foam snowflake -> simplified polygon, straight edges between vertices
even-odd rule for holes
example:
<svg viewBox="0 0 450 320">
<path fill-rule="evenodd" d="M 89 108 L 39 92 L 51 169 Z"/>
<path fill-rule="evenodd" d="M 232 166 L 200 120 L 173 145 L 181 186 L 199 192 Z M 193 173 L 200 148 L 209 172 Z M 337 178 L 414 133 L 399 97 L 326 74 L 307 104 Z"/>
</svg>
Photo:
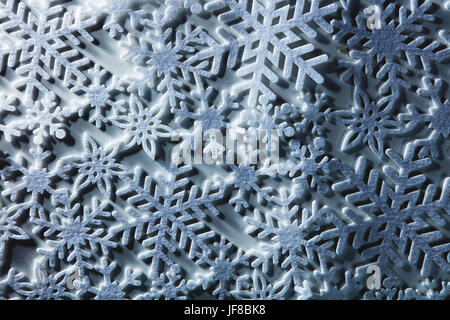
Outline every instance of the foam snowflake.
<svg viewBox="0 0 450 320">
<path fill-rule="evenodd" d="M 124 245 L 132 240 L 142 241 L 145 250 L 138 255 L 142 260 L 151 260 L 151 275 L 156 276 L 161 265 L 173 266 L 174 262 L 167 252 L 172 253 L 177 250 L 186 250 L 190 258 L 194 257 L 198 251 L 205 255 L 211 251 L 207 241 L 214 236 L 215 232 L 206 228 L 204 223 L 200 219 L 206 218 L 207 214 L 205 208 L 216 216 L 220 212 L 214 207 L 214 203 L 222 198 L 224 191 L 223 185 L 219 186 L 206 181 L 199 196 L 199 189 L 195 184 L 188 189 L 189 182 L 187 178 L 179 177 L 192 169 L 188 166 L 167 168 L 167 176 L 160 177 L 160 181 L 166 186 L 164 189 L 158 186 L 156 182 L 145 176 L 141 168 L 136 168 L 132 179 L 125 177 L 121 179 L 127 184 L 117 191 L 118 195 L 127 198 L 129 204 L 137 207 L 132 207 L 126 210 L 126 214 L 114 215 L 119 223 L 110 230 L 111 234 L 120 234 Z M 143 179 L 143 186 L 140 185 Z"/>
<path fill-rule="evenodd" d="M 86 77 L 80 69 L 90 61 L 86 58 L 80 58 L 78 50 L 70 46 L 67 41 L 76 46 L 82 43 L 76 36 L 80 35 L 89 42 L 95 39 L 85 30 L 96 24 L 95 17 L 84 18 L 79 11 L 74 17 L 60 5 L 55 5 L 51 2 L 46 3 L 39 11 L 39 15 L 34 15 L 24 3 L 17 0 L 9 0 L 5 3 L 0 3 L 0 17 L 3 21 L 0 25 L 7 34 L 1 38 L 4 45 L 2 52 L 6 56 L 8 67 L 17 67 L 16 72 L 22 78 L 15 83 L 18 88 L 25 88 L 27 100 L 32 101 L 36 90 L 44 94 L 53 94 L 46 86 L 44 81 L 50 80 L 51 76 L 43 66 L 48 67 L 56 77 L 62 76 L 65 84 L 72 78 L 85 82 Z M 19 60 L 23 63 L 18 64 Z"/>
<path fill-rule="evenodd" d="M 292 178 L 294 183 L 301 185 L 304 190 L 315 189 L 323 193 L 325 193 L 329 191 L 327 176 L 329 172 L 328 166 L 329 158 L 326 154 L 325 150 L 326 146 L 326 141 L 322 138 L 315 138 L 313 144 L 303 145 L 297 140 L 291 140 L 289 146 L 291 150 L 291 154 L 295 160 L 289 160 L 279 165 L 278 172 L 283 175 L 287 174 Z"/>
<path fill-rule="evenodd" d="M 59 192 L 56 189 L 53 184 L 55 180 L 67 178 L 65 169 L 59 168 L 50 170 L 45 166 L 51 153 L 48 151 L 43 152 L 42 149 L 31 149 L 30 152 L 34 160 L 30 161 L 22 154 L 17 154 L 16 159 L 8 158 L 6 160 L 9 165 L 2 170 L 0 172 L 6 188 L 1 193 L 2 196 L 8 196 L 12 201 L 16 201 L 19 195 L 23 192 L 30 195 L 30 207 L 40 206 L 36 201 L 41 200 L 45 193 L 55 196 L 59 196 Z"/>
<path fill-rule="evenodd" d="M 210 286 L 212 281 L 214 287 L 212 294 L 220 299 L 228 298 L 231 294 L 231 288 L 233 285 L 242 288 L 246 288 L 250 285 L 247 283 L 248 275 L 243 274 L 239 274 L 239 269 L 249 264 L 247 260 L 251 257 L 244 254 L 244 252 L 240 249 L 235 250 L 233 244 L 222 237 L 219 242 L 214 243 L 217 252 L 212 253 L 212 257 L 208 254 L 197 254 L 199 260 L 196 262 L 200 265 L 209 267 L 209 273 L 204 278 L 203 288 L 206 289 Z"/>
<path fill-rule="evenodd" d="M 229 200 L 229 204 L 234 205 L 237 212 L 249 207 L 248 196 L 249 198 L 249 192 L 256 192 L 258 201 L 262 203 L 270 198 L 270 194 L 272 190 L 272 187 L 268 186 L 267 187 L 260 181 L 269 176 L 264 168 L 257 169 L 255 165 L 241 164 L 238 165 L 231 164 L 227 166 L 232 170 L 232 177 L 230 182 L 238 192 Z"/>
<path fill-rule="evenodd" d="M 78 203 L 72 205 L 73 199 L 68 199 L 63 203 L 61 208 L 57 208 L 56 211 L 50 214 L 50 219 L 32 218 L 30 220 L 36 227 L 33 232 L 44 231 L 44 237 L 54 237 L 54 240 L 47 240 L 45 246 L 38 248 L 38 253 L 48 258 L 51 266 L 55 265 L 56 261 L 64 261 L 77 267 L 80 271 L 80 275 L 84 276 L 85 270 L 93 269 L 93 265 L 89 261 L 93 254 L 97 252 L 99 247 L 101 247 L 103 254 L 107 254 L 110 248 L 115 248 L 118 244 L 110 240 L 113 235 L 108 233 L 101 219 L 110 216 L 111 212 L 107 210 L 107 203 L 100 203 L 94 198 L 91 206 L 82 206 Z"/>
<path fill-rule="evenodd" d="M 86 133 L 83 136 L 83 141 L 84 153 L 80 155 L 72 155 L 62 158 L 58 163 L 58 167 L 67 170 L 74 168 L 77 170 L 77 176 L 75 180 L 72 192 L 75 194 L 87 187 L 95 184 L 102 193 L 111 195 L 112 189 L 111 179 L 125 173 L 127 169 L 124 165 L 117 163 L 115 157 L 119 151 L 119 145 L 109 145 L 105 147 L 99 147 L 95 140 Z"/>
<path fill-rule="evenodd" d="M 288 271 L 288 275 L 293 279 L 295 283 L 300 283 L 302 279 L 307 278 L 309 273 L 307 269 L 308 265 L 314 263 L 317 256 L 322 260 L 328 256 L 333 256 L 334 252 L 329 250 L 331 243 L 326 243 L 319 245 L 311 239 L 319 228 L 317 224 L 328 209 L 326 207 L 319 209 L 317 203 L 313 202 L 312 213 L 303 208 L 300 217 L 298 205 L 293 204 L 298 195 L 295 191 L 289 195 L 285 189 L 280 190 L 280 198 L 272 197 L 272 201 L 278 204 L 281 207 L 273 210 L 273 214 L 265 216 L 259 210 L 255 210 L 253 218 L 246 218 L 246 221 L 249 226 L 246 232 L 256 234 L 258 238 L 270 240 L 268 244 L 262 245 L 263 253 L 254 253 L 258 257 L 252 262 L 252 266 L 256 267 L 262 265 L 264 273 L 268 270 L 270 261 Z"/>
<path fill-rule="evenodd" d="M 151 285 L 150 292 L 137 296 L 136 299 L 141 300 L 158 300 L 162 299 L 169 300 L 185 300 L 189 298 L 191 293 L 198 285 L 197 281 L 184 279 L 181 274 L 181 268 L 177 265 L 172 265 L 166 273 L 162 273 L 160 276 L 155 279 L 152 279 L 152 283 Z"/>
<path fill-rule="evenodd" d="M 342 140 L 341 151 L 349 151 L 353 150 L 363 143 L 367 143 L 370 149 L 380 158 L 384 155 L 384 139 L 391 135 L 403 135 L 413 130 L 416 126 L 418 122 L 417 118 L 410 119 L 407 126 L 403 126 L 401 122 L 397 121 L 391 115 L 394 105 L 393 101 L 386 97 L 376 102 L 370 101 L 368 95 L 356 85 L 354 93 L 354 100 L 355 106 L 350 110 L 344 110 L 334 111 L 332 114 L 337 120 L 345 125 L 349 129 Z M 411 105 L 408 110 L 413 110 Z"/>
<path fill-rule="evenodd" d="M 78 109 L 78 112 L 81 117 L 86 111 L 90 113 L 91 109 L 95 112 L 89 117 L 89 121 L 95 124 L 98 128 L 104 128 L 105 124 L 109 123 L 110 120 L 106 113 L 108 109 L 112 109 L 114 115 L 115 114 L 126 109 L 123 108 L 124 101 L 119 100 L 118 102 L 114 97 L 115 93 L 124 90 L 120 85 L 120 82 L 115 75 L 112 75 L 112 79 L 107 83 L 106 78 L 108 74 L 107 70 L 96 64 L 93 69 L 90 69 L 88 73 L 93 77 L 92 82 L 88 85 L 83 84 L 82 81 L 70 80 L 70 85 L 73 85 L 72 90 L 76 93 L 84 93 L 86 99 Z"/>
<path fill-rule="evenodd" d="M 337 4 L 332 4 L 320 7 L 320 0 L 313 0 L 308 8 L 303 0 L 293 5 L 286 3 L 279 6 L 277 0 L 268 0 L 265 5 L 257 1 L 239 0 L 215 0 L 207 3 L 205 9 L 212 12 L 220 12 L 218 16 L 219 20 L 231 28 L 220 27 L 218 32 L 227 42 L 229 50 L 228 66 L 232 68 L 237 67 L 239 62 L 238 76 L 249 79 L 244 81 L 233 87 L 233 91 L 249 91 L 248 104 L 251 107 L 255 105 L 260 94 L 271 100 L 277 98 L 273 88 L 267 85 L 268 82 L 276 83 L 281 77 L 271 69 L 279 67 L 279 60 L 282 55 L 284 59 L 281 69 L 284 79 L 294 78 L 296 90 L 301 90 L 307 75 L 317 83 L 323 83 L 323 78 L 314 68 L 328 59 L 326 53 L 309 59 L 302 56 L 314 51 L 314 46 L 309 43 L 300 43 L 304 38 L 298 35 L 297 29 L 309 38 L 316 38 L 317 32 L 309 25 L 313 22 L 326 32 L 331 33 L 334 28 L 325 20 L 325 16 L 337 11 Z M 238 53 L 243 49 L 242 56 Z M 293 14 L 288 13 L 293 10 Z"/>
<path fill-rule="evenodd" d="M 165 100 L 160 101 L 155 105 L 150 108 L 145 108 L 141 100 L 137 97 L 131 94 L 129 104 L 130 108 L 129 113 L 123 114 L 117 114 L 113 116 L 112 121 L 113 124 L 123 129 L 129 137 L 128 142 L 125 142 L 127 149 L 136 145 L 141 146 L 146 153 L 151 159 L 155 159 L 156 147 L 156 140 L 163 138 L 170 137 L 173 135 L 173 130 L 166 125 L 162 124 L 160 119 L 161 115 L 164 111 L 164 107 L 163 107 Z"/>
<path fill-rule="evenodd" d="M 401 5 L 396 15 L 396 4 L 383 0 L 371 0 L 370 2 L 379 9 L 379 26 L 371 30 L 367 28 L 366 17 L 362 14 L 358 14 L 354 20 L 351 14 L 352 4 L 359 4 L 352 0 L 341 1 L 344 8 L 342 12 L 342 20 L 333 20 L 332 25 L 338 28 L 339 32 L 334 37 L 338 39 L 349 38 L 347 42 L 350 56 L 355 60 L 351 62 L 342 61 L 348 69 L 342 78 L 347 79 L 354 75 L 356 85 L 361 84 L 361 71 L 370 76 L 375 73 L 377 79 L 383 81 L 379 91 L 384 94 L 390 91 L 398 98 L 400 87 L 410 88 L 410 83 L 402 78 L 409 70 L 401 62 L 403 55 L 406 55 L 409 67 L 416 69 L 421 68 L 427 72 L 431 71 L 431 63 L 435 61 L 440 62 L 450 55 L 450 49 L 440 49 L 441 44 L 436 41 L 429 41 L 422 33 L 423 28 L 421 21 L 434 22 L 435 18 L 430 12 L 432 1 L 425 1 L 421 4 L 416 1 L 411 1 L 409 8 Z M 410 37 L 414 38 L 411 42 Z"/>
<path fill-rule="evenodd" d="M 155 11 L 152 20 L 146 20 L 149 29 L 146 39 L 134 37 L 132 34 L 128 34 L 127 41 L 121 41 L 120 45 L 127 50 L 123 57 L 127 59 L 131 59 L 138 64 L 137 70 L 141 77 L 131 79 L 131 85 L 127 90 L 136 91 L 142 96 L 146 87 L 155 88 L 157 91 L 167 93 L 171 107 L 176 106 L 176 101 L 185 99 L 185 95 L 182 91 L 182 79 L 187 80 L 193 77 L 198 84 L 204 78 L 209 78 L 218 72 L 222 58 L 224 48 L 201 28 L 187 23 L 184 27 L 184 31 L 176 31 L 166 26 L 171 17 L 167 14 L 162 17 Z M 180 72 L 182 77 L 177 76 Z"/>
</svg>

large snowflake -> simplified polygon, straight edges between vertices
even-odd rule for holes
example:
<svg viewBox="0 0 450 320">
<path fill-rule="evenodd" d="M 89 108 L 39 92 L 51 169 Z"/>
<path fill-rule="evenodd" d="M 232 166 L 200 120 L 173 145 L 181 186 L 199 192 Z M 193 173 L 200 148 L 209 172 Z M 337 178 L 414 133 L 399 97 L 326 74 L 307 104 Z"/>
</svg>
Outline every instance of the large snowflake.
<svg viewBox="0 0 450 320">
<path fill-rule="evenodd" d="M 260 93 L 272 100 L 276 98 L 275 90 L 267 84 L 277 82 L 280 78 L 280 73 L 273 70 L 280 68 L 284 79 L 294 78 L 296 90 L 301 90 L 307 75 L 317 83 L 322 83 L 325 79 L 313 68 L 327 60 L 327 55 L 323 54 L 312 58 L 302 57 L 315 49 L 311 43 L 303 43 L 298 31 L 310 38 L 315 38 L 318 34 L 310 25 L 315 24 L 328 33 L 332 32 L 332 26 L 323 18 L 337 10 L 337 4 L 332 4 L 320 7 L 320 0 L 312 0 L 308 11 L 305 1 L 297 1 L 294 6 L 284 2 L 279 5 L 277 0 L 269 0 L 264 4 L 258 1 L 239 0 L 216 0 L 207 3 L 205 7 L 208 11 L 215 12 L 220 10 L 219 20 L 225 24 L 230 25 L 231 30 L 222 26 L 217 32 L 227 41 L 229 51 L 228 66 L 232 68 L 239 66 L 237 73 L 239 77 L 246 79 L 232 88 L 236 91 L 249 91 L 248 106 L 254 106 Z M 292 6 L 294 11 L 292 15 L 291 11 Z M 239 54 L 241 47 L 243 52 Z"/>
</svg>

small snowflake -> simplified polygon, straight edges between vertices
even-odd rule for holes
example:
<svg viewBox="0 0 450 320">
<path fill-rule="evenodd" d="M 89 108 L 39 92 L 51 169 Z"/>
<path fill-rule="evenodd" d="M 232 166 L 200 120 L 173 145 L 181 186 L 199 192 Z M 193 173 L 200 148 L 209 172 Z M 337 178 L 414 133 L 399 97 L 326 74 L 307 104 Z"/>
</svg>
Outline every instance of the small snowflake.
<svg viewBox="0 0 450 320">
<path fill-rule="evenodd" d="M 98 128 L 103 128 L 105 124 L 110 123 L 106 113 L 108 109 L 112 109 L 114 114 L 120 111 L 124 111 L 123 105 L 124 101 L 116 101 L 114 97 L 115 92 L 119 92 L 123 90 L 117 77 L 114 74 L 110 82 L 108 82 L 104 79 L 108 73 L 107 71 L 96 64 L 93 69 L 89 70 L 89 74 L 93 76 L 93 80 L 89 85 L 85 85 L 79 81 L 71 80 L 69 84 L 73 85 L 72 91 L 76 93 L 81 92 L 85 93 L 85 100 L 77 113 L 81 116 L 87 111 L 89 114 L 92 109 L 94 111 L 89 120 L 90 122 L 95 124 Z"/>
</svg>

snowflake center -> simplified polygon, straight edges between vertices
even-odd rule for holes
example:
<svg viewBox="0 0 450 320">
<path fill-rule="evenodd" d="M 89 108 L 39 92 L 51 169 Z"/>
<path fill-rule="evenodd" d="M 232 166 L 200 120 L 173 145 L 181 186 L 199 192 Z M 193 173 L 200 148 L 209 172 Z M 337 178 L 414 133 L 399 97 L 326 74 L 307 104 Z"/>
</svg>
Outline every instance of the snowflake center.
<svg viewBox="0 0 450 320">
<path fill-rule="evenodd" d="M 240 166 L 235 170 L 234 174 L 235 186 L 237 186 L 241 189 L 247 190 L 251 189 L 251 185 L 255 183 L 256 183 L 257 178 L 253 167 L 249 166 Z"/>
<path fill-rule="evenodd" d="M 319 113 L 318 109 L 313 107 L 306 103 L 302 103 L 301 108 L 300 106 L 301 113 L 303 118 L 309 121 L 313 121 L 317 119 L 319 114 Z"/>
<path fill-rule="evenodd" d="M 386 115 L 382 114 L 373 104 L 368 110 L 364 109 L 360 117 L 360 121 L 356 125 L 366 134 L 370 134 L 370 135 L 374 134 L 379 131 L 383 124 L 383 122 L 386 118 Z"/>
<path fill-rule="evenodd" d="M 219 129 L 220 131 L 221 124 L 223 120 L 224 117 L 217 112 L 217 110 L 213 108 L 208 108 L 201 116 L 202 125 L 202 129 L 205 131 L 211 129 Z"/>
<path fill-rule="evenodd" d="M 97 107 L 101 107 L 106 105 L 108 101 L 109 97 L 109 96 L 104 86 L 99 86 L 90 90 L 89 95 L 89 101 L 92 106 Z"/>
</svg>

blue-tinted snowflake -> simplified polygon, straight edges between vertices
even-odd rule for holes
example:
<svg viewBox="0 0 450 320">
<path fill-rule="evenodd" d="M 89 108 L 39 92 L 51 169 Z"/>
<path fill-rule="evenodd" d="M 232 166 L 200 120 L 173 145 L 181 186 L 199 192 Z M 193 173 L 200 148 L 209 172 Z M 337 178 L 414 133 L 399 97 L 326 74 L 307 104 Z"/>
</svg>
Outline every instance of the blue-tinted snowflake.
<svg viewBox="0 0 450 320">
<path fill-rule="evenodd" d="M 123 129 L 129 138 L 127 142 L 125 142 L 126 146 L 125 148 L 130 148 L 136 145 L 141 146 L 146 153 L 151 159 L 155 159 L 156 147 L 156 142 L 158 139 L 171 137 L 174 131 L 168 126 L 161 123 L 161 114 L 163 113 L 165 100 L 160 101 L 156 104 L 150 107 L 145 107 L 138 97 L 130 94 L 129 108 L 129 112 L 125 114 L 117 114 L 112 117 L 112 123 L 116 126 Z"/>
<path fill-rule="evenodd" d="M 325 193 L 329 191 L 327 174 L 329 173 L 329 158 L 326 154 L 325 150 L 326 146 L 326 141 L 322 138 L 315 138 L 312 144 L 302 145 L 299 140 L 292 140 L 288 143 L 294 160 L 288 160 L 279 164 L 278 173 L 283 175 L 287 175 L 292 178 L 294 183 L 300 185 L 305 191 L 311 189 Z"/>
<path fill-rule="evenodd" d="M 289 196 L 286 189 L 280 191 L 280 198 L 273 197 L 271 200 L 280 206 L 275 208 L 272 214 L 265 215 L 258 210 L 255 210 L 253 218 L 246 217 L 245 221 L 249 225 L 247 232 L 251 234 L 254 233 L 260 239 L 270 240 L 270 242 L 262 245 L 262 253 L 255 253 L 256 259 L 252 262 L 252 266 L 255 267 L 262 265 L 264 273 L 268 271 L 270 262 L 288 271 L 289 277 L 293 279 L 296 284 L 307 278 L 309 274 L 308 265 L 314 263 L 317 255 L 322 259 L 328 256 L 333 256 L 334 252 L 330 249 L 331 243 L 317 244 L 317 242 L 312 240 L 315 231 L 319 230 L 318 222 L 329 209 L 325 207 L 319 209 L 317 203 L 313 202 L 311 213 L 305 207 L 300 214 L 299 210 L 299 206 L 294 204 L 294 200 L 299 196 L 295 190 Z"/>
<path fill-rule="evenodd" d="M 248 197 L 250 192 L 255 192 L 257 195 L 257 201 L 262 202 L 267 201 L 273 188 L 269 186 L 265 187 L 262 181 L 268 174 L 265 167 L 257 169 L 255 165 L 241 164 L 237 165 L 231 164 L 227 166 L 232 170 L 232 174 L 230 182 L 238 192 L 229 200 L 229 204 L 234 205 L 237 212 L 242 211 L 241 210 L 249 207 Z"/>
<path fill-rule="evenodd" d="M 16 294 L 15 298 L 30 300 L 73 300 L 77 299 L 76 295 L 67 287 L 68 280 L 71 275 L 71 270 L 64 270 L 57 272 L 55 272 L 39 261 L 36 261 L 34 267 L 34 276 L 31 281 L 27 281 L 26 276 L 22 273 L 18 273 L 15 269 L 10 269 L 5 280 L 0 281 L 0 291 L 7 289 L 11 290 Z"/>
<path fill-rule="evenodd" d="M 53 71 L 53 75 L 57 77 L 62 76 L 66 85 L 72 77 L 80 82 L 87 79 L 80 69 L 89 62 L 87 58 L 79 58 L 79 51 L 69 45 L 67 41 L 76 46 L 81 44 L 78 35 L 89 41 L 95 40 L 86 30 L 96 23 L 96 17 L 87 18 L 82 16 L 80 12 L 74 17 L 60 5 L 55 5 L 51 2 L 47 2 L 41 7 L 37 16 L 32 13 L 23 2 L 15 0 L 9 0 L 5 3 L 0 3 L 0 17 L 2 21 L 1 25 L 6 33 L 1 39 L 5 44 L 2 53 L 2 59 L 5 54 L 9 67 L 17 67 L 16 72 L 22 78 L 15 83 L 19 89 L 25 88 L 27 102 L 31 102 L 36 90 L 46 95 L 53 95 L 43 80 L 48 81 L 51 77 L 44 66 Z M 19 59 L 23 64 L 18 64 Z"/>
<path fill-rule="evenodd" d="M 5 188 L 1 193 L 2 196 L 8 196 L 12 201 L 16 201 L 19 195 L 23 192 L 30 195 L 30 207 L 34 206 L 34 202 L 42 198 L 44 194 L 49 194 L 54 196 L 58 196 L 58 192 L 55 188 L 53 184 L 55 180 L 67 178 L 65 169 L 59 168 L 49 170 L 45 165 L 51 154 L 48 150 L 43 153 L 42 149 L 31 149 L 30 152 L 33 159 L 32 163 L 22 154 L 17 154 L 16 159 L 8 158 L 6 160 L 9 165 L 0 171 L 0 175 L 4 182 Z"/>
<path fill-rule="evenodd" d="M 144 174 L 141 168 L 136 168 L 132 179 L 127 177 L 121 179 L 127 184 L 117 191 L 118 195 L 128 199 L 128 203 L 133 206 L 127 209 L 125 215 L 116 213 L 117 224 L 111 228 L 110 233 L 121 235 L 122 242 L 126 244 L 133 240 L 141 241 L 145 249 L 138 255 L 142 260 L 151 262 L 150 271 L 151 277 L 159 275 L 158 269 L 162 266 L 171 267 L 174 263 L 169 253 L 173 253 L 177 250 L 185 250 L 190 258 L 194 258 L 199 251 L 203 255 L 209 254 L 211 250 L 207 242 L 214 236 L 215 232 L 206 227 L 200 219 L 205 219 L 210 211 L 213 215 L 218 215 L 219 211 L 214 207 L 214 203 L 222 199 L 224 191 L 223 182 L 219 179 L 217 184 L 206 181 L 203 186 L 201 194 L 198 186 L 190 184 L 187 178 L 180 178 L 192 169 L 188 166 L 179 167 L 173 166 L 166 169 L 166 176 L 159 177 L 159 181 L 165 188 L 160 187 L 157 183 Z M 196 216 L 192 215 L 192 211 Z"/>
<path fill-rule="evenodd" d="M 80 275 L 83 276 L 86 270 L 92 269 L 94 265 L 88 260 L 101 248 L 103 254 L 108 254 L 111 247 L 114 248 L 118 245 L 110 239 L 113 235 L 108 233 L 102 219 L 111 215 L 107 203 L 100 203 L 94 198 L 91 206 L 82 206 L 78 203 L 72 204 L 73 199 L 68 198 L 64 203 L 56 204 L 61 206 L 51 213 L 49 219 L 35 218 L 29 219 L 36 227 L 34 232 L 43 231 L 44 237 L 50 237 L 55 240 L 47 240 L 45 245 L 39 248 L 37 252 L 47 258 L 51 266 L 55 265 L 56 261 L 62 261 L 77 267 L 80 271 Z"/>
<path fill-rule="evenodd" d="M 158 300 L 162 299 L 167 300 L 185 300 L 192 297 L 191 296 L 192 291 L 196 289 L 199 285 L 198 281 L 190 280 L 186 280 L 181 273 L 181 268 L 177 265 L 173 265 L 164 273 L 160 274 L 160 276 L 154 279 L 152 279 L 151 283 L 150 292 L 137 296 L 136 299 L 141 300 Z"/>
<path fill-rule="evenodd" d="M 384 139 L 390 135 L 403 135 L 415 128 L 419 120 L 416 118 L 409 119 L 408 126 L 403 126 L 401 122 L 395 120 L 391 115 L 394 104 L 394 100 L 389 100 L 389 97 L 384 98 L 377 102 L 370 101 L 368 95 L 356 85 L 354 95 L 354 107 L 350 110 L 344 110 L 334 111 L 332 114 L 338 121 L 345 125 L 348 130 L 342 140 L 341 151 L 350 151 L 355 150 L 360 144 L 368 144 L 369 148 L 380 158 L 384 155 Z M 412 110 L 411 106 L 408 110 Z"/>
<path fill-rule="evenodd" d="M 128 90 L 132 92 L 137 91 L 140 95 L 144 94 L 146 87 L 154 88 L 158 91 L 167 94 L 170 106 L 174 107 L 177 100 L 182 100 L 186 97 L 182 90 L 183 84 L 182 79 L 187 80 L 193 77 L 196 83 L 200 83 L 203 78 L 209 78 L 218 73 L 224 50 L 219 44 L 200 27 L 186 23 L 183 31 L 175 30 L 166 26 L 171 16 L 167 14 L 162 17 L 155 11 L 152 20 L 146 20 L 146 24 L 149 28 L 146 39 L 134 37 L 132 34 L 128 34 L 128 39 L 119 43 L 126 51 L 124 58 L 133 60 L 138 65 L 137 70 L 141 77 L 130 79 L 131 84 Z"/>
<path fill-rule="evenodd" d="M 120 86 L 120 80 L 114 75 L 112 75 L 111 80 L 107 82 L 106 78 L 108 74 L 107 70 L 96 64 L 94 68 L 89 70 L 87 73 L 93 77 L 90 84 L 86 85 L 83 82 L 74 80 L 70 80 L 70 85 L 73 85 L 72 90 L 76 93 L 83 93 L 85 98 L 83 103 L 78 109 L 78 114 L 81 116 L 87 112 L 89 114 L 93 114 L 89 117 L 89 121 L 95 124 L 98 128 L 104 128 L 104 126 L 110 122 L 107 112 L 111 108 L 113 114 L 126 110 L 123 106 L 124 102 L 125 101 L 117 100 L 113 96 L 118 92 L 123 91 L 123 87 Z"/>
</svg>

